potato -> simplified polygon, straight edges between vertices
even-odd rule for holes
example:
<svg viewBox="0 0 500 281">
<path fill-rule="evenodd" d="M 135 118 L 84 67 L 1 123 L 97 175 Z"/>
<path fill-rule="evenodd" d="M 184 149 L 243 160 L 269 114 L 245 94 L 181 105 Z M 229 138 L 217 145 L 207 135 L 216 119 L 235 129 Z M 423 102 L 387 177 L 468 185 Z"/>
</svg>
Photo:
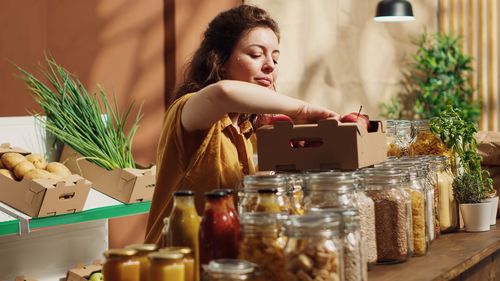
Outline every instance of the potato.
<svg viewBox="0 0 500 281">
<path fill-rule="evenodd" d="M 56 179 L 57 177 L 51 173 L 45 170 L 41 169 L 33 169 L 24 174 L 24 179 L 30 179 L 28 180 L 39 179 Z"/>
<path fill-rule="evenodd" d="M 40 169 L 45 169 L 47 164 L 47 163 L 41 154 L 30 154 L 25 157 L 29 162 L 33 163 L 34 167 Z"/>
<path fill-rule="evenodd" d="M 0 169 L 0 174 L 5 176 L 13 180 L 14 180 L 14 175 L 10 170 L 4 169 Z"/>
<path fill-rule="evenodd" d="M 61 177 L 61 178 L 65 178 L 71 175 L 72 174 L 70 170 L 63 164 L 58 162 L 50 162 L 52 163 L 48 163 L 45 169 L 46 171 L 51 172 L 51 173 Z"/>
<path fill-rule="evenodd" d="M 13 169 L 16 179 L 21 180 L 28 171 L 35 169 L 35 167 L 31 162 L 27 161 L 25 161 L 18 163 Z"/>
<path fill-rule="evenodd" d="M 1 159 L 5 167 L 6 168 L 12 171 L 13 169 L 17 164 L 21 162 L 26 161 L 26 158 L 22 155 L 18 153 L 14 153 L 10 152 L 2 155 Z"/>
</svg>

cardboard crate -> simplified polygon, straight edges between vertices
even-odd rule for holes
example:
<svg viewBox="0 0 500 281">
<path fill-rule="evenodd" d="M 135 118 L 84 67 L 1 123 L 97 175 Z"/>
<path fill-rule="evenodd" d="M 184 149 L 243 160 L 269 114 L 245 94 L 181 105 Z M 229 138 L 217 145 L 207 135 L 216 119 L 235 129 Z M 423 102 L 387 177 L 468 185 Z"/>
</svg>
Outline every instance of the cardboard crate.
<svg viewBox="0 0 500 281">
<path fill-rule="evenodd" d="M 277 122 L 273 125 L 267 125 L 260 128 L 256 131 L 257 136 L 258 162 L 259 170 L 264 171 L 274 170 L 279 171 L 302 171 L 312 169 L 339 169 L 347 171 L 369 166 L 382 162 L 386 159 L 386 147 L 385 124 L 381 121 L 370 121 L 370 128 L 369 132 L 361 123 L 341 123 L 333 119 L 321 120 L 316 124 L 309 124 L 295 125 L 290 122 L 284 121 Z M 310 147 L 292 147 L 292 143 L 309 143 Z"/>
<path fill-rule="evenodd" d="M 82 210 L 91 187 L 91 182 L 78 175 L 72 175 L 63 179 L 36 179 L 30 180 L 24 179 L 20 181 L 16 181 L 2 175 L 0 175 L 0 201 L 32 217 L 41 217 L 78 212 Z M 17 152 L 25 155 L 30 153 L 24 150 L 10 147 L 8 144 L 3 144 L 0 148 L 0 156 L 8 152 Z"/>
<path fill-rule="evenodd" d="M 151 200 L 154 192 L 156 177 L 156 166 L 154 165 L 148 168 L 130 168 L 107 170 L 91 162 L 86 160 L 69 146 L 65 145 L 61 154 L 60 161 L 66 165 L 73 173 L 77 173 L 93 182 L 92 188 L 99 191 L 124 203 L 133 203 Z"/>
<path fill-rule="evenodd" d="M 91 275 L 96 272 L 101 272 L 102 270 L 102 263 L 99 261 L 95 261 L 94 263 L 90 265 L 86 265 L 80 264 L 78 265 L 74 268 L 69 270 L 67 274 L 66 281 L 88 281 Z"/>
</svg>

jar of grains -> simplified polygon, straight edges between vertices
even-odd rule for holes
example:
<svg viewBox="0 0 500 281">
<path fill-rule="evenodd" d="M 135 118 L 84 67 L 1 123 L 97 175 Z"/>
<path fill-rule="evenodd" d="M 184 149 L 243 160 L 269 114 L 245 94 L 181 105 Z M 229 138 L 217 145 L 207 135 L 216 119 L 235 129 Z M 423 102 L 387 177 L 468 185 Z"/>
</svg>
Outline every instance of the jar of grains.
<svg viewBox="0 0 500 281">
<path fill-rule="evenodd" d="M 285 257 L 284 280 L 290 281 L 313 280 L 336 281 L 343 280 L 343 263 L 342 244 L 339 238 L 339 230 L 340 216 L 333 212 L 327 215 L 325 214 L 316 214 L 312 213 L 301 216 L 290 216 L 285 226 L 285 234 L 288 238 L 285 249 Z"/>
<path fill-rule="evenodd" d="M 320 209 L 358 209 L 358 205 L 356 191 L 357 178 L 353 173 L 335 172 L 326 172 L 322 173 L 308 174 L 305 179 L 306 195 L 304 201 L 304 207 L 307 213 L 308 212 Z"/>
<path fill-rule="evenodd" d="M 362 238 L 360 228 L 359 212 L 356 210 L 345 210 L 340 212 L 342 219 L 342 226 L 341 237 L 343 244 L 344 254 L 343 258 L 344 268 L 344 281 L 368 281 L 367 270 L 366 255 L 363 250 L 362 243 Z"/>
<path fill-rule="evenodd" d="M 243 188 L 239 190 L 238 194 L 239 198 L 238 203 L 238 210 L 239 214 L 251 212 L 257 212 L 258 190 L 263 189 L 276 189 L 277 200 L 281 212 L 288 214 L 292 212 L 292 210 L 289 198 L 289 186 L 287 178 L 285 174 L 277 174 L 273 175 L 245 175 L 243 181 Z"/>
<path fill-rule="evenodd" d="M 369 267 L 375 264 L 377 260 L 376 231 L 375 233 L 375 214 L 374 203 L 372 199 L 366 195 L 361 185 L 358 182 L 356 189 L 358 205 L 359 209 L 360 229 L 362 239 L 362 243 L 363 251 L 366 256 L 366 261 Z"/>
<path fill-rule="evenodd" d="M 406 261 L 411 254 L 410 248 L 411 224 L 411 202 L 409 197 L 404 188 L 408 178 L 402 173 L 398 171 L 374 171 L 371 173 L 362 174 L 362 184 L 365 189 L 366 194 L 374 201 L 375 209 L 375 222 L 377 246 L 377 263 L 396 263 Z"/>
<path fill-rule="evenodd" d="M 270 280 L 279 281 L 287 281 L 283 277 L 283 268 L 285 267 L 284 248 L 286 240 L 281 235 L 278 222 L 277 215 L 265 213 L 247 213 L 240 216 L 241 236 L 239 255 L 239 259 L 247 260 L 256 264 L 260 267 L 260 276 L 255 280 L 264 281 Z"/>
<path fill-rule="evenodd" d="M 256 281 L 259 274 L 259 270 L 257 265 L 253 263 L 244 260 L 228 259 L 220 259 L 216 260 L 212 260 L 208 265 L 203 266 L 204 272 L 204 281 L 238 281 L 242 280 L 249 281 Z"/>
</svg>

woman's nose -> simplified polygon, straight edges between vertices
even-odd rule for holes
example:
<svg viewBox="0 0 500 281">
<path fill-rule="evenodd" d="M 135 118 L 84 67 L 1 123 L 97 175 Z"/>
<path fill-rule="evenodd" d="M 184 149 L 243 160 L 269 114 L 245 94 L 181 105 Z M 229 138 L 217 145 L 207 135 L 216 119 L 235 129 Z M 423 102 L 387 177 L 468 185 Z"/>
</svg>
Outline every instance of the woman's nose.
<svg viewBox="0 0 500 281">
<path fill-rule="evenodd" d="M 276 65 L 271 57 L 270 59 L 266 59 L 266 60 L 263 65 L 263 68 L 262 68 L 264 72 L 269 73 L 273 72 L 276 66 Z"/>
</svg>

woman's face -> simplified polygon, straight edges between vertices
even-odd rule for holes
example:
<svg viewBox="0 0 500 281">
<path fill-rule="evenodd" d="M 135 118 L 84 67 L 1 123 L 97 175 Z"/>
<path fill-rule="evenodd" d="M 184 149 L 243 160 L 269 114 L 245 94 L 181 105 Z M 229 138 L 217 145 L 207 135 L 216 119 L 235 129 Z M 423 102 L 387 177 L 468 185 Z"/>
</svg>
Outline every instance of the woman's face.
<svg viewBox="0 0 500 281">
<path fill-rule="evenodd" d="M 236 45 L 229 59 L 224 66 L 225 74 L 226 79 L 245 81 L 273 89 L 277 76 L 277 66 L 280 53 L 278 39 L 276 35 L 270 28 L 264 27 L 256 27 L 251 30 L 242 36 Z"/>
</svg>

